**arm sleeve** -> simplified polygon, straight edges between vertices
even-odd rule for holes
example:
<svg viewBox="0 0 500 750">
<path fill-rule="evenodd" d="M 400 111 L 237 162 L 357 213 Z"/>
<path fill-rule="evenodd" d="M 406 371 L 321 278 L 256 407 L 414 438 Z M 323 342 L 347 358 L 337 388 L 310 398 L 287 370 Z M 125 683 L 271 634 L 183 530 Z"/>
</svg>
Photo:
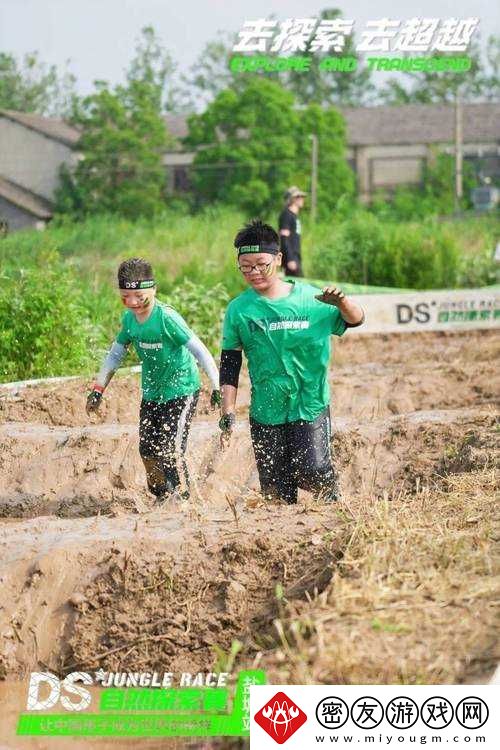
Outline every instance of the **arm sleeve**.
<svg viewBox="0 0 500 750">
<path fill-rule="evenodd" d="M 346 322 L 343 318 L 338 308 L 334 306 L 331 306 L 331 331 L 332 335 L 342 336 L 348 326 Z"/>
<path fill-rule="evenodd" d="M 227 385 L 231 385 L 238 389 L 239 376 L 242 363 L 242 354 L 241 350 L 233 350 L 223 349 L 221 353 L 220 370 L 220 386 Z"/>
<path fill-rule="evenodd" d="M 96 378 L 96 384 L 104 388 L 107 386 L 113 374 L 117 370 L 126 354 L 127 348 L 126 346 L 121 344 L 116 340 L 111 347 L 106 357 Z"/>
<path fill-rule="evenodd" d="M 223 325 L 222 348 L 223 350 L 232 349 L 242 349 L 242 343 L 240 337 L 233 310 L 230 303 L 227 309 L 224 319 Z"/>
<path fill-rule="evenodd" d="M 215 362 L 209 351 L 199 338 L 193 334 L 186 344 L 187 349 L 192 353 L 209 378 L 213 389 L 216 390 L 219 388 L 219 373 Z"/>
<path fill-rule="evenodd" d="M 168 308 L 168 312 L 163 309 L 163 329 L 167 336 L 178 346 L 186 345 L 189 340 L 194 337 L 194 333 L 189 327 L 181 315 L 171 308 Z"/>
</svg>

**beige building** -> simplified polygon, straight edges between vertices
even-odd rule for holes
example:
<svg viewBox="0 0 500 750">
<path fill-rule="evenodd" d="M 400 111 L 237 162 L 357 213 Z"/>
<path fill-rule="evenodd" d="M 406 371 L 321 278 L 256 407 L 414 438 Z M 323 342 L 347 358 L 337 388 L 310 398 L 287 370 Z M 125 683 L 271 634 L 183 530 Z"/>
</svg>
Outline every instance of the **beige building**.
<svg viewBox="0 0 500 750">
<path fill-rule="evenodd" d="M 400 185 L 421 183 L 425 163 L 440 151 L 453 153 L 455 111 L 452 105 L 405 105 L 397 107 L 348 108 L 341 111 L 346 121 L 348 146 L 346 157 L 356 173 L 360 197 L 367 202 L 376 189 L 390 190 Z M 0 220 L 7 223 L 9 230 L 31 227 L 42 228 L 52 216 L 54 196 L 59 180 L 61 164 L 75 165 L 78 157 L 79 130 L 60 120 L 31 114 L 0 110 Z M 500 104 L 469 104 L 463 106 L 463 144 L 464 158 L 473 161 L 483 176 L 500 177 Z M 163 155 L 170 193 L 181 193 L 190 190 L 190 174 L 195 153 L 182 148 L 182 140 L 188 133 L 186 116 L 166 115 L 165 120 L 168 130 L 176 139 L 176 147 Z"/>
<path fill-rule="evenodd" d="M 389 191 L 401 185 L 419 185 L 422 181 L 426 162 L 433 159 L 437 152 L 454 153 L 455 125 L 455 108 L 450 105 L 403 105 L 363 108 L 339 108 L 346 122 L 347 146 L 346 158 L 356 174 L 360 200 L 369 201 L 374 192 L 379 189 Z M 463 150 L 464 158 L 473 162 L 478 173 L 485 177 L 500 178 L 500 105 L 487 103 L 463 105 Z M 170 182 L 177 190 L 189 185 L 189 166 L 194 158 L 194 153 L 182 152 L 166 155 L 165 163 L 171 172 Z M 179 117 L 175 121 L 176 136 L 181 139 L 188 134 L 185 118 Z M 328 156 L 320 153 L 318 162 L 321 170 L 321 156 Z"/>
<path fill-rule="evenodd" d="M 10 230 L 31 227 L 42 228 L 52 215 L 52 204 L 55 191 L 59 181 L 59 169 L 62 163 L 71 164 L 75 163 L 77 155 L 74 150 L 79 138 L 79 131 L 61 120 L 44 117 L 39 115 L 0 110 L 0 220 L 6 221 Z"/>
<path fill-rule="evenodd" d="M 368 200 L 376 189 L 393 189 L 399 185 L 418 184 L 422 181 L 425 163 L 433 158 L 437 152 L 454 153 L 455 126 L 455 107 L 447 105 L 405 105 L 397 107 L 388 106 L 340 109 L 346 121 L 348 137 L 348 159 L 356 172 L 359 194 L 362 200 Z M 500 177 L 500 104 L 464 104 L 462 117 L 463 127 L 463 150 L 464 158 L 474 162 L 477 170 L 485 177 Z"/>
</svg>

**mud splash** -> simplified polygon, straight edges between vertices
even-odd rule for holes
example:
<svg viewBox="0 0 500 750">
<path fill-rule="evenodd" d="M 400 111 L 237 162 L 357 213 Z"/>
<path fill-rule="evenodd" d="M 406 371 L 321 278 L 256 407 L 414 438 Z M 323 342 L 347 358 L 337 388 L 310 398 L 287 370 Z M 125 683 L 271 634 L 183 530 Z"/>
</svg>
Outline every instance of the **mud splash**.
<svg viewBox="0 0 500 750">
<path fill-rule="evenodd" d="M 360 509 L 397 496 L 416 508 L 427 488 L 446 492 L 447 478 L 467 472 L 494 470 L 495 398 L 500 378 L 493 362 L 500 340 L 499 334 L 389 336 L 340 340 L 332 373 L 334 450 L 341 473 L 345 502 L 335 507 L 321 507 L 304 492 L 297 508 L 263 504 L 256 492 L 257 479 L 245 415 L 249 394 L 247 379 L 240 390 L 238 432 L 229 455 L 218 452 L 216 421 L 204 394 L 191 434 L 188 459 L 196 483 L 191 504 L 155 507 L 146 491 L 137 446 L 138 381 L 134 375 L 115 379 L 107 394 L 103 414 L 89 423 L 82 410 L 87 384 L 79 380 L 0 393 L 0 581 L 2 590 L 0 613 L 0 678 L 21 678 L 33 669 L 47 669 L 62 674 L 75 665 L 127 671 L 147 670 L 192 671 L 209 669 L 227 659 L 234 641 L 241 642 L 248 663 L 258 664 L 277 644 L 274 623 L 286 605 L 308 601 L 329 588 L 351 540 Z"/>
</svg>

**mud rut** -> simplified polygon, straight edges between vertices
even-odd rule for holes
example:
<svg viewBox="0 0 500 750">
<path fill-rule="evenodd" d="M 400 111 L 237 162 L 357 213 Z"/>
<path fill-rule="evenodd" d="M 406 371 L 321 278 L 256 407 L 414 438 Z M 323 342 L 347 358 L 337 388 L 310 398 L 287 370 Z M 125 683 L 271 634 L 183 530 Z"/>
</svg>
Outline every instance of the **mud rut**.
<svg viewBox="0 0 500 750">
<path fill-rule="evenodd" d="M 273 645 L 273 621 L 280 612 L 280 590 L 289 601 L 322 591 L 328 584 L 349 534 L 342 507 L 324 507 L 304 493 L 296 508 L 261 503 L 245 414 L 249 383 L 242 386 L 239 401 L 241 417 L 233 447 L 223 457 L 216 448 L 216 420 L 202 398 L 191 433 L 188 456 L 196 482 L 191 504 L 155 507 L 144 487 L 143 471 L 137 449 L 138 378 L 118 377 L 109 390 L 103 415 L 89 424 L 82 407 L 87 383 L 79 381 L 0 391 L 0 677 L 18 677 L 37 667 L 63 673 L 76 668 L 133 671 L 198 671 L 227 666 L 227 655 L 235 638 L 242 643 L 249 658 Z M 438 483 L 446 473 L 477 469 L 491 462 L 498 378 L 493 360 L 500 338 L 495 332 L 478 334 L 393 336 L 347 339 L 338 343 L 332 371 L 334 449 L 347 501 L 360 495 L 376 499 Z"/>
</svg>

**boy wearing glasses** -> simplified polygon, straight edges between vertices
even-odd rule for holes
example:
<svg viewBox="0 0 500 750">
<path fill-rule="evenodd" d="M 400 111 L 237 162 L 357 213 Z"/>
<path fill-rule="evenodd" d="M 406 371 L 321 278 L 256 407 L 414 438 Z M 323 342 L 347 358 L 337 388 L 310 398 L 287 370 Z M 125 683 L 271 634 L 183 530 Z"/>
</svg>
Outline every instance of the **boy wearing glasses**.
<svg viewBox="0 0 500 750">
<path fill-rule="evenodd" d="M 211 405 L 214 409 L 221 401 L 218 386 L 218 372 L 213 356 L 174 309 L 156 299 L 156 286 L 151 265 L 143 258 L 133 258 L 120 264 L 118 271 L 118 286 L 122 302 L 127 309 L 122 318 L 122 328 L 105 359 L 87 400 L 86 410 L 88 414 L 99 409 L 104 391 L 125 355 L 129 344 L 133 345 L 142 364 L 142 399 L 140 408 L 139 451 L 146 470 L 148 489 L 161 502 L 175 494 L 182 484 L 177 466 L 180 462 L 185 486 L 180 495 L 185 498 L 189 495 L 189 476 L 184 458 L 191 421 L 193 417 L 200 390 L 200 378 L 195 359 L 208 375 L 212 385 Z"/>
<path fill-rule="evenodd" d="M 246 225 L 236 236 L 234 243 L 238 253 L 238 264 L 249 288 L 230 302 L 225 315 L 220 370 L 220 383 L 222 391 L 222 417 L 220 423 L 223 442 L 228 443 L 235 423 L 235 406 L 243 350 L 247 358 L 251 384 L 250 429 L 262 494 L 292 504 L 297 502 L 298 487 L 317 493 L 324 502 L 335 502 L 340 496 L 337 475 L 331 460 L 328 367 L 330 356 L 330 335 L 343 335 L 346 328 L 361 325 L 365 317 L 361 308 L 336 287 L 325 287 L 321 294 L 311 285 L 297 281 L 291 283 L 283 280 L 276 274 L 281 264 L 279 236 L 271 226 L 255 220 Z"/>
</svg>

